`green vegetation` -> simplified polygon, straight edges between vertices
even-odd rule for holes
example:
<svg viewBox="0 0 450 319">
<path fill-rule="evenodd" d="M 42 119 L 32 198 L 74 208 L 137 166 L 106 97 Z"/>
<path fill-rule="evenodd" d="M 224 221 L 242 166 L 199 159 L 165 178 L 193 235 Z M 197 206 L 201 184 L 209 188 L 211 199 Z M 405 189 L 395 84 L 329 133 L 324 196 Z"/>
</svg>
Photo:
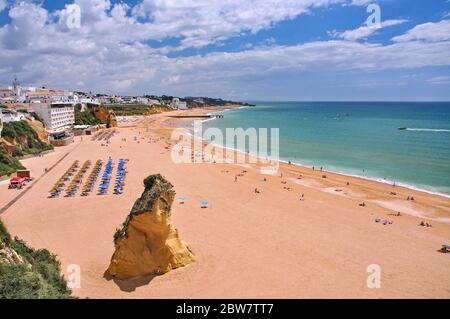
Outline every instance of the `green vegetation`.
<svg viewBox="0 0 450 319">
<path fill-rule="evenodd" d="M 144 182 L 145 190 L 150 190 L 153 186 L 157 178 L 158 179 L 163 179 L 163 177 L 159 174 L 155 174 L 157 175 L 151 175 L 146 178 L 145 178 L 143 182 Z"/>
<path fill-rule="evenodd" d="M 0 176 L 8 175 L 8 176 L 20 169 L 25 169 L 25 168 L 20 162 L 20 161 L 6 153 L 5 151 L 0 149 Z"/>
<path fill-rule="evenodd" d="M 60 273 L 60 264 L 55 255 L 44 249 L 35 250 L 27 246 L 26 243 L 16 238 L 12 240 L 4 225 L 0 222 L 0 249 L 8 247 L 12 249 L 24 259 L 25 263 L 13 263 L 0 261 L 0 299 L 63 299 L 70 298 L 71 292 L 64 277 Z"/>
<path fill-rule="evenodd" d="M 148 113 L 152 108 L 153 106 L 137 104 L 114 104 L 112 105 L 108 105 L 108 109 L 109 108 L 114 111 L 115 115 L 118 116 L 129 116 L 144 115 Z"/>
<path fill-rule="evenodd" d="M 43 119 L 35 112 L 31 112 L 30 115 L 36 120 L 40 122 L 44 125 L 45 125 Z"/>
<path fill-rule="evenodd" d="M 81 106 L 82 105 L 78 104 L 75 107 L 75 125 L 95 125 L 100 124 L 100 122 L 95 116 L 92 112 L 88 111 L 82 112 L 81 110 Z"/>
<path fill-rule="evenodd" d="M 1 133 L 1 138 L 9 138 L 15 140 L 17 146 L 14 152 L 13 156 L 21 156 L 31 154 L 38 154 L 45 151 L 52 150 L 53 146 L 44 142 L 40 140 L 37 133 L 29 125 L 26 121 L 20 121 L 14 122 L 4 123 L 3 129 Z"/>
</svg>

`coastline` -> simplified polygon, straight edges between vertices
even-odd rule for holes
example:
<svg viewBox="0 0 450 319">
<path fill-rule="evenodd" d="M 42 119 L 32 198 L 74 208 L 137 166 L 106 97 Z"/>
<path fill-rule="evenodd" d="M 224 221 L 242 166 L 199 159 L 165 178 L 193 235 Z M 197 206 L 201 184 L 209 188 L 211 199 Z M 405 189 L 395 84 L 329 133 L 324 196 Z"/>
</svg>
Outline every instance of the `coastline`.
<svg viewBox="0 0 450 319">
<path fill-rule="evenodd" d="M 317 178 L 326 173 L 328 178 L 333 177 L 341 182 L 341 186 L 345 186 L 342 182 L 344 179 L 346 184 L 348 179 L 353 185 L 355 180 L 367 185 L 366 188 L 371 188 L 382 189 L 384 193 L 388 194 L 392 192 L 398 193 L 399 190 L 407 196 L 415 197 L 426 196 L 431 196 L 436 197 L 444 201 L 450 199 L 450 195 L 424 190 L 411 185 L 396 182 L 394 187 L 393 182 L 380 180 L 375 178 L 368 177 L 328 170 L 312 170 L 312 167 L 298 163 L 291 162 L 290 165 L 288 161 L 279 159 L 279 172 L 289 171 L 293 174 L 306 174 L 310 171 Z M 210 108 L 183 111 L 182 115 L 193 114 L 199 115 L 220 114 L 232 110 L 239 109 L 242 107 L 223 107 L 224 109 L 217 110 L 212 112 Z M 429 216 L 429 212 L 422 214 L 415 212 L 411 215 L 422 218 L 450 224 L 450 214 L 433 218 Z M 228 150 L 232 152 L 241 154 L 254 159 L 259 162 L 262 158 L 238 149 L 225 147 L 216 143 L 210 143 L 213 146 L 223 150 Z M 188 134 L 197 141 L 200 141 L 193 135 L 192 120 L 187 121 L 183 119 L 183 124 L 181 127 L 186 128 L 187 122 L 190 127 Z M 163 120 L 162 123 L 166 123 L 165 130 L 177 127 L 177 122 L 168 123 Z M 218 118 L 210 118 L 212 119 L 201 120 L 201 122 L 216 120 Z M 204 147 L 208 143 L 202 140 Z M 257 164 L 248 164 L 249 167 Z M 398 210 L 403 209 L 399 205 Z M 166 138 L 171 138 L 167 134 Z M 387 198 L 388 201 L 393 198 Z M 424 210 L 430 209 L 430 206 Z M 450 213 L 450 205 L 448 208 Z M 229 165 L 227 163 L 222 164 Z M 380 205 L 384 203 L 378 203 Z"/>
<path fill-rule="evenodd" d="M 384 184 L 389 185 L 393 185 L 394 183 L 398 186 L 406 188 L 411 190 L 444 197 L 450 199 L 450 194 L 443 193 L 438 191 L 424 188 L 423 186 L 433 188 L 433 186 L 427 185 L 420 186 L 403 182 L 396 181 L 387 179 L 380 177 L 375 177 L 363 176 L 355 173 L 345 172 L 339 170 L 335 170 L 323 169 L 323 172 L 341 175 L 345 177 L 346 176 Z M 281 163 L 287 164 L 291 162 L 291 166 L 292 165 L 305 168 L 312 168 L 312 166 L 306 165 L 300 162 L 291 161 L 284 159 L 280 158 L 278 161 Z M 225 113 L 228 111 L 239 109 L 248 108 L 248 106 L 241 107 L 230 108 L 213 112 L 206 113 L 207 115 L 214 114 L 220 114 Z M 212 145 L 233 151 L 238 152 L 242 154 L 246 154 L 246 152 L 235 148 L 224 147 L 223 145 L 216 143 L 211 143 Z M 214 117 L 210 119 L 203 120 L 200 122 L 204 123 L 216 120 L 218 118 Z M 250 153 L 251 156 L 260 159 L 262 158 L 254 154 Z M 406 130 L 430 130 L 428 129 L 413 129 L 409 128 Z M 450 131 L 448 130 L 436 130 L 439 131 Z M 274 160 L 270 156 L 267 158 Z"/>
<path fill-rule="evenodd" d="M 81 268 L 81 287 L 73 290 L 73 295 L 82 298 L 369 298 L 397 298 L 450 297 L 449 285 L 450 271 L 447 256 L 436 251 L 450 239 L 450 199 L 415 191 L 398 186 L 394 189 L 390 185 L 280 163 L 283 179 L 278 175 L 262 175 L 257 164 L 174 163 L 171 157 L 172 146 L 176 143 L 169 138 L 174 128 L 187 121 L 175 121 L 166 115 L 187 113 L 196 114 L 212 110 L 189 110 L 152 115 L 131 123 L 120 123 L 109 143 L 76 137 L 74 143 L 45 156 L 25 160 L 36 177 L 68 152 L 72 151 L 53 170 L 46 174 L 21 198 L 2 214 L 1 218 L 12 235 L 20 237 L 36 249 L 45 248 L 58 256 L 64 275 L 70 275 L 69 266 L 75 264 Z M 182 240 L 190 245 L 197 261 L 193 264 L 151 279 L 123 282 L 105 279 L 103 275 L 109 264 L 114 250 L 113 235 L 128 215 L 133 204 L 143 191 L 142 181 L 147 175 L 159 173 L 173 184 L 177 197 L 172 206 L 172 221 Z M 129 158 L 127 183 L 121 196 L 113 195 L 81 197 L 48 199 L 48 191 L 74 161 Z M 367 266 L 374 263 L 383 268 L 383 282 L 381 290 L 366 288 Z M 8 190 L 5 183 L 0 190 L 0 203 L 5 204 L 18 192 Z M 419 227 L 421 221 L 431 222 L 433 227 Z M 199 204 L 206 200 L 211 204 L 205 210 Z M 188 198 L 182 206 L 177 199 L 182 196 Z M 383 224 L 377 220 L 391 220 L 392 224 Z M 406 196 L 414 196 L 415 201 L 407 201 Z M 396 195 L 389 195 L 395 189 Z"/>
</svg>

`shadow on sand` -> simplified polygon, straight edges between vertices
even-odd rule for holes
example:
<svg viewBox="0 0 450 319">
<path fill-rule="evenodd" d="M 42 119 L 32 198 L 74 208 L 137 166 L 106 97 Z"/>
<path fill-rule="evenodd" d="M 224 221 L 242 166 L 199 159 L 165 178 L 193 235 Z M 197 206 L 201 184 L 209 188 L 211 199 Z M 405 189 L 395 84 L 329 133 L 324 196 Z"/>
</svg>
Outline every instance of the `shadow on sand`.
<svg viewBox="0 0 450 319">
<path fill-rule="evenodd" d="M 155 275 L 151 275 L 140 277 L 135 278 L 128 280 L 122 280 L 115 278 L 110 275 L 105 273 L 104 278 L 109 281 L 113 280 L 116 285 L 120 288 L 120 290 L 127 292 L 132 292 L 136 290 L 136 288 L 146 285 L 147 285 L 156 277 Z"/>
</svg>

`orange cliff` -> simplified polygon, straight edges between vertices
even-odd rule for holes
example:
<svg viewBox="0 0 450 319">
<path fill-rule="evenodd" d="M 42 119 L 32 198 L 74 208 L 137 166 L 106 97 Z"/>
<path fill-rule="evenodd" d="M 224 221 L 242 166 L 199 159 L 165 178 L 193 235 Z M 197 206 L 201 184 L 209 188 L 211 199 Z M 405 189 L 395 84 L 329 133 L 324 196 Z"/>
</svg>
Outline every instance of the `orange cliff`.
<svg viewBox="0 0 450 319">
<path fill-rule="evenodd" d="M 145 189 L 140 198 L 135 203 L 122 228 L 114 235 L 115 250 L 109 267 L 105 273 L 106 277 L 110 276 L 118 279 L 125 280 L 148 275 L 161 275 L 174 269 L 185 266 L 195 261 L 192 251 L 180 238 L 177 230 L 173 228 L 170 217 L 170 213 L 175 194 L 173 186 L 159 174 L 150 176 L 144 180 Z"/>
</svg>

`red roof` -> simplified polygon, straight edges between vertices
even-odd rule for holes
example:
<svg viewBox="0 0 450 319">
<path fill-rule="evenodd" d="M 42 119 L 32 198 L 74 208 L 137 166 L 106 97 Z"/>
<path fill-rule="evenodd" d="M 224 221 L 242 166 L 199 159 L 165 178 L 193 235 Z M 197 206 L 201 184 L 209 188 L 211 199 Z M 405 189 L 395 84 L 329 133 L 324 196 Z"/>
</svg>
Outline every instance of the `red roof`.
<svg viewBox="0 0 450 319">
<path fill-rule="evenodd" d="M 11 182 L 22 182 L 26 179 L 18 177 L 13 177 L 15 178 L 11 178 L 10 181 Z"/>
</svg>

